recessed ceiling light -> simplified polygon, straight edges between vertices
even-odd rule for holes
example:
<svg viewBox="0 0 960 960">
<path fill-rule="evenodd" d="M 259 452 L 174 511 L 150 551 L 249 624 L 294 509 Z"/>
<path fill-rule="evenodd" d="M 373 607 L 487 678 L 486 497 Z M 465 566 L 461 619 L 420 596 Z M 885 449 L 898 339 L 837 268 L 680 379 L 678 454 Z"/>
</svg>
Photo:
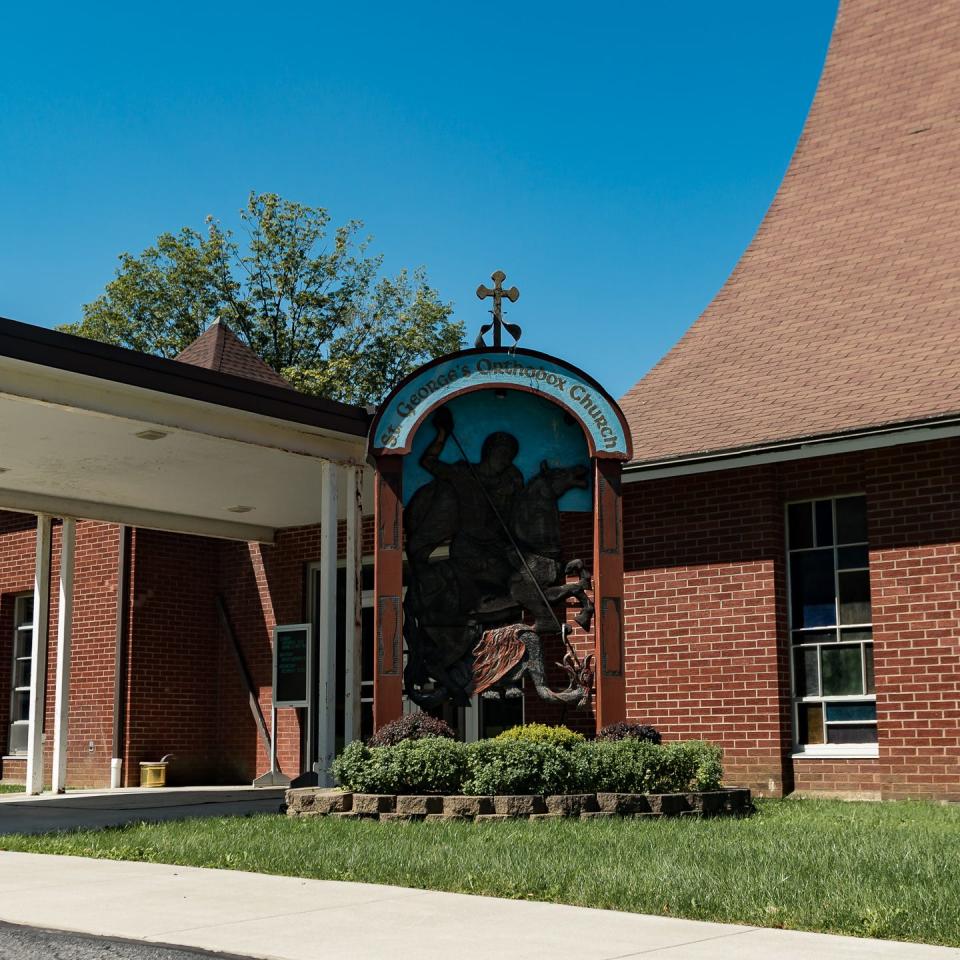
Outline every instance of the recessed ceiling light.
<svg viewBox="0 0 960 960">
<path fill-rule="evenodd" d="M 251 506 L 243 505 L 237 505 L 226 508 L 229 512 L 240 513 L 247 513 L 253 511 L 255 508 Z"/>
<path fill-rule="evenodd" d="M 152 429 L 148 429 L 135 434 L 136 437 L 146 440 L 157 440 L 165 437 L 169 434 L 166 432 Z"/>
</svg>

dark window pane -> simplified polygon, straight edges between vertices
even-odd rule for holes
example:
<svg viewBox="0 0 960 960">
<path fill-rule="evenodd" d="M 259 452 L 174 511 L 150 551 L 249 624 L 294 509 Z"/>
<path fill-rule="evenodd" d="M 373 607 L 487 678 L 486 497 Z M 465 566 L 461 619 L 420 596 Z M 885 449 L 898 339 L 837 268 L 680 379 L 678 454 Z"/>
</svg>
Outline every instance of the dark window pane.
<svg viewBox="0 0 960 960">
<path fill-rule="evenodd" d="M 818 652 L 815 647 L 795 650 L 794 660 L 795 696 L 819 696 L 818 659 Z"/>
<path fill-rule="evenodd" d="M 345 686 L 346 624 L 346 571 L 343 566 L 337 569 L 336 590 L 336 615 L 335 642 L 337 667 L 335 677 L 335 742 L 338 753 L 343 748 L 345 739 Z M 319 601 L 320 591 L 320 579 L 318 574 L 316 595 Z"/>
<path fill-rule="evenodd" d="M 837 721 L 876 721 L 876 706 L 875 702 L 864 702 L 860 703 L 826 703 L 826 718 L 828 722 Z"/>
<path fill-rule="evenodd" d="M 792 626 L 796 628 L 834 625 L 836 623 L 833 551 L 829 549 L 794 554 L 790 558 L 791 574 Z"/>
<path fill-rule="evenodd" d="M 869 623 L 871 619 L 870 588 L 868 571 L 858 571 L 856 572 L 841 572 L 838 577 L 840 597 L 840 624 Z"/>
<path fill-rule="evenodd" d="M 23 599 L 18 606 L 17 610 L 18 618 L 17 626 L 28 624 L 32 624 L 33 620 L 33 597 L 29 597 Z"/>
<path fill-rule="evenodd" d="M 365 681 L 373 681 L 374 671 L 374 612 L 373 607 L 363 607 L 362 612 L 361 651 L 361 679 Z"/>
<path fill-rule="evenodd" d="M 361 739 L 366 740 L 370 738 L 373 734 L 373 703 L 361 703 Z"/>
<path fill-rule="evenodd" d="M 872 640 L 872 630 L 869 628 L 845 628 L 840 631 L 841 634 L 840 639 L 844 642 L 853 642 L 866 641 L 868 642 Z"/>
<path fill-rule="evenodd" d="M 844 696 L 864 693 L 863 683 L 861 649 L 860 645 L 852 646 L 839 645 L 832 647 L 821 647 L 822 690 L 823 696 Z"/>
<path fill-rule="evenodd" d="M 813 547 L 812 505 L 808 502 L 788 505 L 788 541 L 790 549 Z"/>
<path fill-rule="evenodd" d="M 793 643 L 796 645 L 803 644 L 833 642 L 837 639 L 836 629 L 829 630 L 816 630 L 794 631 L 793 636 Z"/>
<path fill-rule="evenodd" d="M 853 546 L 851 547 L 842 547 L 838 549 L 838 569 L 865 568 L 868 566 L 868 552 L 866 546 Z"/>
<path fill-rule="evenodd" d="M 29 690 L 17 691 L 13 694 L 12 706 L 11 721 L 25 721 L 29 719 Z"/>
<path fill-rule="evenodd" d="M 361 579 L 360 590 L 365 591 L 374 590 L 374 567 L 369 564 L 361 565 Z M 338 579 L 338 584 L 345 584 L 346 574 L 346 567 L 338 567 L 337 577 Z"/>
<path fill-rule="evenodd" d="M 16 687 L 29 687 L 30 681 L 32 660 L 29 659 L 15 660 L 14 681 L 13 685 Z"/>
<path fill-rule="evenodd" d="M 829 724 L 827 742 L 833 744 L 852 744 L 877 743 L 877 726 L 870 724 L 853 724 L 836 726 Z"/>
<path fill-rule="evenodd" d="M 864 648 L 865 669 L 866 677 L 866 692 L 872 694 L 876 693 L 875 686 L 873 654 L 873 647 L 870 645 Z"/>
<path fill-rule="evenodd" d="M 816 546 L 825 546 L 833 544 L 833 516 L 832 501 L 827 500 L 815 502 Z"/>
<path fill-rule="evenodd" d="M 866 498 L 862 496 L 841 498 L 836 501 L 837 519 L 837 539 L 839 544 L 848 543 L 867 542 Z"/>
<path fill-rule="evenodd" d="M 798 704 L 798 743 L 805 744 L 822 744 L 824 740 L 824 729 L 822 704 Z"/>
<path fill-rule="evenodd" d="M 32 657 L 32 631 L 18 631 L 15 637 L 14 650 L 14 656 L 18 658 L 23 657 Z"/>
</svg>

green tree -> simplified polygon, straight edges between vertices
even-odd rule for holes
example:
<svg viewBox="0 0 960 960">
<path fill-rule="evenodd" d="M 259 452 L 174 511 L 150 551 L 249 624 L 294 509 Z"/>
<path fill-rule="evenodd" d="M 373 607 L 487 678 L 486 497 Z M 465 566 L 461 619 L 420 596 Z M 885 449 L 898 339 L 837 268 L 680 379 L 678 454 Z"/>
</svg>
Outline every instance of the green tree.
<svg viewBox="0 0 960 960">
<path fill-rule="evenodd" d="M 362 223 L 354 220 L 331 230 L 328 211 L 288 201 L 276 195 L 252 193 L 240 214 L 246 240 L 243 245 L 215 219 L 207 217 L 205 233 L 185 227 L 177 233 L 164 233 L 138 256 L 123 252 L 117 272 L 100 297 L 84 306 L 82 321 L 59 328 L 67 332 L 161 356 L 174 357 L 217 319 L 225 321 L 264 361 L 302 392 L 357 403 L 374 403 L 413 368 L 431 358 L 461 347 L 464 325 L 451 319 L 452 303 L 442 301 L 422 268 L 381 277 L 382 257 L 369 254 L 369 238 L 361 238 Z"/>
</svg>

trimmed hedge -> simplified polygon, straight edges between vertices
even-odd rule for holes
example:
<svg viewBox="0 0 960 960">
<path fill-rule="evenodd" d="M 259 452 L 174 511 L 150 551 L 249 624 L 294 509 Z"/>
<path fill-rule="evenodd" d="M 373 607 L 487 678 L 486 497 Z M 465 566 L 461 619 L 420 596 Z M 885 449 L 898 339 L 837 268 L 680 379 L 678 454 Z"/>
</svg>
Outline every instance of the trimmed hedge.
<svg viewBox="0 0 960 960">
<path fill-rule="evenodd" d="M 500 740 L 519 740 L 536 743 L 549 743 L 568 748 L 572 748 L 586 739 L 582 734 L 562 725 L 553 726 L 540 723 L 518 725 L 508 729 L 499 734 L 495 739 Z"/>
<path fill-rule="evenodd" d="M 462 785 L 462 792 L 469 795 L 512 795 L 580 793 L 580 766 L 575 760 L 573 750 L 555 743 L 517 739 L 511 740 L 490 739 L 467 745 L 467 764 L 468 774 Z"/>
<path fill-rule="evenodd" d="M 451 739 L 433 736 L 415 740 L 404 740 L 392 746 L 368 746 L 360 741 L 350 743 L 332 765 L 333 774 L 339 784 L 356 792 L 376 794 L 442 794 L 459 793 L 467 772 L 466 745 Z"/>
<path fill-rule="evenodd" d="M 578 751 L 583 780 L 591 791 L 618 793 L 673 793 L 691 790 L 708 791 L 720 788 L 722 781 L 722 750 L 714 744 L 702 741 L 680 741 L 663 744 L 657 744 L 635 738 L 625 738 L 620 740 L 591 742 L 587 750 Z"/>
<path fill-rule="evenodd" d="M 369 747 L 358 741 L 351 743 L 333 763 L 332 771 L 340 786 L 360 793 L 391 794 L 543 795 L 588 792 L 640 793 L 675 793 L 716 790 L 722 784 L 722 751 L 717 745 L 701 741 L 680 741 L 659 745 L 632 738 L 613 741 L 582 741 L 568 748 L 552 742 L 516 738 L 492 739 L 466 745 L 440 736 L 404 741 L 393 746 Z"/>
</svg>

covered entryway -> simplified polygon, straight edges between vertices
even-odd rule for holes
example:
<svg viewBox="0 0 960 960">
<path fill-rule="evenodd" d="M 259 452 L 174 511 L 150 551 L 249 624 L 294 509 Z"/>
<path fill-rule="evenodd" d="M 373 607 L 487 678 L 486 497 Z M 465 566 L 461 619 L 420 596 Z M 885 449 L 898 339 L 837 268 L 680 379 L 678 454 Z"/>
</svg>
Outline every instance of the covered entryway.
<svg viewBox="0 0 960 960">
<path fill-rule="evenodd" d="M 70 723 L 76 520 L 96 520 L 127 527 L 270 545 L 281 530 L 320 524 L 318 658 L 310 693 L 318 718 L 316 742 L 310 744 L 308 764 L 324 770 L 333 758 L 337 605 L 337 520 L 345 521 L 348 547 L 343 565 L 346 589 L 344 625 L 359 646 L 360 535 L 367 412 L 360 408 L 305 396 L 257 374 L 260 361 L 247 350 L 240 376 L 225 370 L 224 355 L 245 348 L 228 330 L 212 328 L 203 336 L 218 342 L 194 354 L 211 354 L 215 362 L 166 360 L 6 320 L 0 320 L 0 510 L 37 515 L 32 604 L 22 604 L 23 642 L 15 652 L 23 663 L 13 681 L 22 684 L 23 729 L 27 793 L 43 791 L 45 751 L 52 755 L 52 789 L 58 793 L 66 788 Z M 44 735 L 48 635 L 56 633 L 53 725 Z M 123 681 L 119 657 L 125 623 L 124 594 L 117 589 L 117 661 L 107 671 L 117 691 Z M 58 559 L 53 586 L 56 623 L 49 623 L 52 530 L 57 526 Z M 258 727 L 274 751 L 276 743 L 272 718 L 260 716 Z M 121 747 L 115 732 L 112 782 L 118 784 Z M 251 689 L 250 708 L 261 710 Z"/>
</svg>

